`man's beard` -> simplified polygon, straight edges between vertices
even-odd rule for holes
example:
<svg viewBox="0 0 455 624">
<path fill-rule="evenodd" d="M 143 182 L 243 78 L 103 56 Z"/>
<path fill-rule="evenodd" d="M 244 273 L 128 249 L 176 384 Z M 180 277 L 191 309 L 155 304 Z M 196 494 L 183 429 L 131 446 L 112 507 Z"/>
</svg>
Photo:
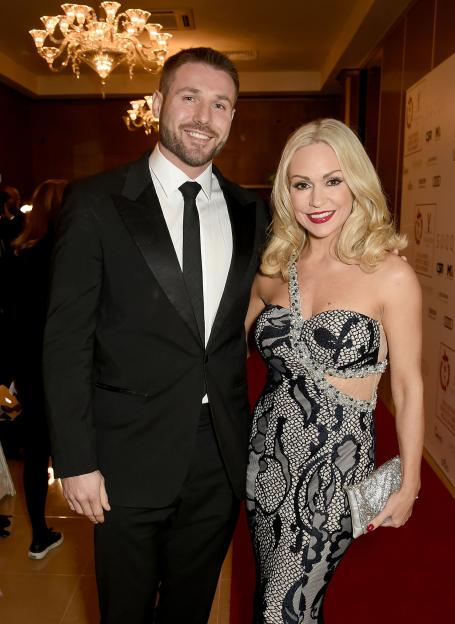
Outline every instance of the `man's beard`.
<svg viewBox="0 0 455 624">
<path fill-rule="evenodd" d="M 163 120 L 160 120 L 159 131 L 159 135 L 160 143 L 187 165 L 194 167 L 202 166 L 212 161 L 215 156 L 221 151 L 226 141 L 222 141 L 215 145 L 209 153 L 202 153 L 198 148 L 188 149 L 180 139 L 178 135 L 174 132 L 165 124 Z M 199 126 L 195 125 L 187 128 L 186 125 L 184 129 L 198 131 L 207 131 L 212 136 L 218 136 L 214 131 L 207 126 L 200 124 Z"/>
</svg>

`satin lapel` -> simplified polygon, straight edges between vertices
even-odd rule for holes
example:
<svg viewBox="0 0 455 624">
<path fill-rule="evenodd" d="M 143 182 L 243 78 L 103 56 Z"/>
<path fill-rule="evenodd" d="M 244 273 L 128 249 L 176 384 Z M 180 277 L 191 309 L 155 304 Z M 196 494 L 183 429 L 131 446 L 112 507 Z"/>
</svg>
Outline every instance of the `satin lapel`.
<svg viewBox="0 0 455 624">
<path fill-rule="evenodd" d="M 113 200 L 124 223 L 150 269 L 171 303 L 188 326 L 200 344 L 200 338 L 192 307 L 187 295 L 182 273 L 166 223 L 152 182 L 150 179 L 148 184 L 135 201 L 125 196 L 113 196 Z"/>
<path fill-rule="evenodd" d="M 230 192 L 229 184 L 224 185 L 220 179 L 222 188 L 227 204 L 231 223 L 233 242 L 233 251 L 231 263 L 225 287 L 212 328 L 207 348 L 209 348 L 217 333 L 223 326 L 230 311 L 242 289 L 242 283 L 254 252 L 254 245 L 256 221 L 256 211 L 253 205 L 255 201 L 250 202 L 240 201 L 237 193 Z"/>
</svg>

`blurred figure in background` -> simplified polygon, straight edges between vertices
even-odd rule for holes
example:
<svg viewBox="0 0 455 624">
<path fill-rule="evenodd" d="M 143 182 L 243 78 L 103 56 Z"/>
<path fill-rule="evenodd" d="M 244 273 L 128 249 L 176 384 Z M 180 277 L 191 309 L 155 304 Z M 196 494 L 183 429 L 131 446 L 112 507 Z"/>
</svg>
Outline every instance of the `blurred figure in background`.
<svg viewBox="0 0 455 624">
<path fill-rule="evenodd" d="M 0 369 L 0 383 L 9 389 L 13 378 L 13 372 L 10 354 L 14 347 L 14 337 L 9 326 L 5 309 L 9 298 L 8 279 L 11 270 L 10 265 L 13 260 L 13 254 L 10 243 L 20 234 L 24 226 L 25 216 L 20 209 L 21 202 L 20 193 L 15 187 L 2 183 L 0 187 L 0 282 L 1 286 L 0 291 L 0 342 L 1 346 Z M 1 421 L 0 438 L 6 457 L 16 458 L 21 456 L 16 426 L 10 421 Z"/>
<path fill-rule="evenodd" d="M 45 414 L 42 381 L 42 342 L 47 309 L 49 269 L 54 239 L 54 226 L 61 204 L 67 181 L 52 179 L 42 182 L 34 191 L 31 202 L 33 210 L 27 214 L 23 230 L 10 245 L 14 254 L 7 280 L 8 287 L 7 320 L 14 337 L 14 348 L 12 355 L 14 377 L 20 401 L 22 405 L 21 428 L 24 450 L 24 487 L 27 506 L 33 534 L 28 556 L 33 559 L 42 559 L 49 551 L 63 542 L 63 535 L 47 527 L 45 516 L 45 508 L 48 486 L 48 465 L 50 454 L 49 434 Z"/>
<path fill-rule="evenodd" d="M 24 215 L 20 209 L 21 200 L 19 192 L 16 188 L 5 184 L 0 184 L 0 259 L 6 256 L 10 253 L 10 243 L 19 235 L 23 228 L 24 222 Z"/>
</svg>

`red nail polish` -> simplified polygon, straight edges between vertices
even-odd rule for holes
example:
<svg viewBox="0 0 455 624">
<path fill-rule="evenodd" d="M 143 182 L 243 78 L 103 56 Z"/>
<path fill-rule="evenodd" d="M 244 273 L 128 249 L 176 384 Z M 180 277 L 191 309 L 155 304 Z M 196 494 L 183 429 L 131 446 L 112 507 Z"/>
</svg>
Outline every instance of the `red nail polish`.
<svg viewBox="0 0 455 624">
<path fill-rule="evenodd" d="M 367 528 L 367 531 L 370 532 L 374 530 L 374 526 L 373 524 L 369 524 Z"/>
</svg>

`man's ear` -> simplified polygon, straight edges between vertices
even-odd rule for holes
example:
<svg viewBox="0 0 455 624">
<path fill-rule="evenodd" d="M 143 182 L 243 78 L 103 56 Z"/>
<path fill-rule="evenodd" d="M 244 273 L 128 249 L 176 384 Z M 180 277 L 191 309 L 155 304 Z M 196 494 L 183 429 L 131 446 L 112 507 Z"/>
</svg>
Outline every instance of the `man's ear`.
<svg viewBox="0 0 455 624">
<path fill-rule="evenodd" d="M 152 111 L 154 116 L 158 118 L 160 117 L 160 114 L 163 102 L 163 95 L 160 91 L 156 91 L 153 93 L 152 100 Z"/>
<path fill-rule="evenodd" d="M 233 120 L 236 110 L 237 109 L 233 109 L 231 115 L 231 121 Z"/>
</svg>

